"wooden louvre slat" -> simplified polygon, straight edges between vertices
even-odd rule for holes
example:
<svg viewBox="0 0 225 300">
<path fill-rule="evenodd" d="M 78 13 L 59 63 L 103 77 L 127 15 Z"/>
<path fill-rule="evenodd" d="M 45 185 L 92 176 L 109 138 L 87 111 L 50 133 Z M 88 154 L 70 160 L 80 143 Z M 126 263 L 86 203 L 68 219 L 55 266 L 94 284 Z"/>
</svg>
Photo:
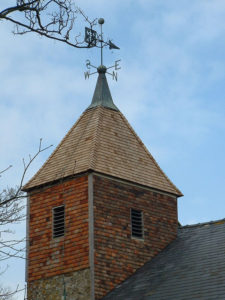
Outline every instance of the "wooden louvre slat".
<svg viewBox="0 0 225 300">
<path fill-rule="evenodd" d="M 131 223 L 132 233 L 132 237 L 141 238 L 143 238 L 143 220 L 142 211 L 137 210 L 133 209 L 131 209 Z"/>
<path fill-rule="evenodd" d="M 53 208 L 53 238 L 55 238 L 63 236 L 65 232 L 65 207 L 63 206 L 59 206 L 61 207 L 57 207 Z"/>
</svg>

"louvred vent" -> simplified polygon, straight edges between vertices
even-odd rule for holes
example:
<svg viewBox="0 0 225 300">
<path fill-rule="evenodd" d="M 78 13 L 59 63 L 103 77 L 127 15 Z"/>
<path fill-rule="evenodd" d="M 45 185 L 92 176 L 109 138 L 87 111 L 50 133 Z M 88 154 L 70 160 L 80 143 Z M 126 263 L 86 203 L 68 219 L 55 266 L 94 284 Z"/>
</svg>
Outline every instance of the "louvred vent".
<svg viewBox="0 0 225 300">
<path fill-rule="evenodd" d="M 131 221 L 132 233 L 132 237 L 139 238 L 143 238 L 143 224 L 142 211 L 137 210 L 133 209 L 131 209 Z"/>
<path fill-rule="evenodd" d="M 60 207 L 53 208 L 53 238 L 55 238 L 59 237 L 64 236 L 65 230 L 65 208 L 64 206 L 60 206 Z"/>
</svg>

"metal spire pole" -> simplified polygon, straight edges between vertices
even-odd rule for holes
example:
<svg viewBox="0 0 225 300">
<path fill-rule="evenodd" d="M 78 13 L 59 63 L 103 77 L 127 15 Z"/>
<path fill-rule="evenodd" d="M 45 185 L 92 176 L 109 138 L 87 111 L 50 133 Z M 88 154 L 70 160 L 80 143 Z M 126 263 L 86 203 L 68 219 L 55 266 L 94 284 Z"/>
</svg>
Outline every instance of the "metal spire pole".
<svg viewBox="0 0 225 300">
<path fill-rule="evenodd" d="M 101 66 L 97 67 L 91 64 L 90 60 L 86 60 L 86 66 L 88 70 L 88 71 L 84 73 L 85 79 L 89 78 L 89 76 L 98 73 L 106 74 L 104 73 L 110 74 L 117 82 L 117 72 L 112 71 L 114 72 L 110 73 L 106 71 L 109 69 L 113 68 L 116 70 L 115 71 L 120 69 L 119 62 L 120 60 L 115 61 L 114 65 L 109 67 L 105 67 L 103 64 L 103 49 L 105 46 L 109 46 L 109 49 L 121 49 L 115 45 L 111 40 L 105 41 L 104 41 L 103 37 L 103 33 L 102 26 L 105 22 L 103 18 L 99 18 L 97 23 L 101 26 L 100 33 L 99 35 L 94 29 L 85 27 L 85 42 L 89 44 L 87 45 L 90 47 L 97 47 L 101 49 L 101 56 L 100 65 Z M 96 69 L 96 71 L 91 73 L 90 70 L 92 68 Z M 100 43 L 100 48 L 99 46 Z"/>
<path fill-rule="evenodd" d="M 104 23 L 104 19 L 102 18 L 101 17 L 98 21 L 99 25 L 100 23 L 101 29 L 101 41 L 100 39 L 101 45 L 101 65 L 103 65 L 103 39 L 102 26 Z"/>
</svg>

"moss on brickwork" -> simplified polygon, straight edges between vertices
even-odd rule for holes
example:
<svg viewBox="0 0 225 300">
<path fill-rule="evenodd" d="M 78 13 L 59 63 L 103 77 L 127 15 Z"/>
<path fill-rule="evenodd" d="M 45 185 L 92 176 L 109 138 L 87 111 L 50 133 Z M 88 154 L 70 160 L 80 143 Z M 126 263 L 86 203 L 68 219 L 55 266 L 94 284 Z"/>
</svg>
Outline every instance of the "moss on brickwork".
<svg viewBox="0 0 225 300">
<path fill-rule="evenodd" d="M 63 300 L 63 275 L 57 275 L 59 276 L 54 276 L 46 279 L 42 279 L 31 282 L 28 285 L 28 300 Z M 66 300 L 90 300 L 90 269 L 86 269 L 70 273 L 64 274 L 64 280 L 66 288 Z"/>
</svg>

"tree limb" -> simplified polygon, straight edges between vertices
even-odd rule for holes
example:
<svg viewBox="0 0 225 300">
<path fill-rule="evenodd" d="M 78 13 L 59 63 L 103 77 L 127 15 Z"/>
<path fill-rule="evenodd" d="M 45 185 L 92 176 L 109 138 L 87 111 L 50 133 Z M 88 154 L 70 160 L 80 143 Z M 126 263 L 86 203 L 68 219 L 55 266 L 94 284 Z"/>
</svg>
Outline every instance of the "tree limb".
<svg viewBox="0 0 225 300">
<path fill-rule="evenodd" d="M 63 42 L 70 46 L 77 48 L 91 48 L 95 45 L 88 43 L 86 43 L 78 30 L 77 19 L 79 15 L 86 24 L 91 28 L 97 24 L 96 19 L 90 20 L 81 9 L 76 6 L 72 0 L 16 0 L 17 5 L 10 7 L 0 11 L 0 20 L 5 20 L 15 24 L 15 34 L 25 34 L 29 32 L 34 32 L 41 36 L 58 41 Z"/>
</svg>

